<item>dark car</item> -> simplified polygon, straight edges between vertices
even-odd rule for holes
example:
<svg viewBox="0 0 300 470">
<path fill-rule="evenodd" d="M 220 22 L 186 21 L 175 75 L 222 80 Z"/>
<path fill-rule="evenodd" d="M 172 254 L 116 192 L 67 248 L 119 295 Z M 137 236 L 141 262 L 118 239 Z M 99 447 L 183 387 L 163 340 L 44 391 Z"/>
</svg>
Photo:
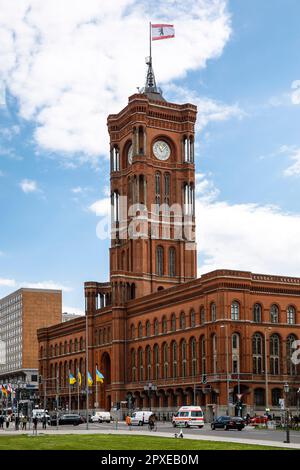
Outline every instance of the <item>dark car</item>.
<svg viewBox="0 0 300 470">
<path fill-rule="evenodd" d="M 83 417 L 77 414 L 65 414 L 59 417 L 59 425 L 74 425 L 74 426 L 82 424 L 84 422 Z"/>
<path fill-rule="evenodd" d="M 241 418 L 225 416 L 221 416 L 217 418 L 211 423 L 211 430 L 220 429 L 228 430 L 232 429 L 236 429 L 240 431 L 245 427 L 244 420 Z"/>
</svg>

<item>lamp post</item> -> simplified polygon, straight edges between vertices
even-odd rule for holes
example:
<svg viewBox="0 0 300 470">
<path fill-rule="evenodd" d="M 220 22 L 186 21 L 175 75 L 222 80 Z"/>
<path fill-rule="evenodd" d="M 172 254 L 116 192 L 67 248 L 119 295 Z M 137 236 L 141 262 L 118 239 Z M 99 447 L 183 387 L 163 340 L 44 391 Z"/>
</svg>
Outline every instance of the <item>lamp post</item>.
<svg viewBox="0 0 300 470">
<path fill-rule="evenodd" d="M 224 328 L 225 329 L 226 341 L 226 375 L 227 393 L 227 414 L 229 417 L 229 350 L 228 335 L 227 324 L 223 325 L 222 324 L 220 328 Z"/>
<path fill-rule="evenodd" d="M 287 382 L 284 384 L 285 402 L 286 420 L 286 441 L 285 439 L 284 443 L 290 443 L 290 439 L 289 420 L 289 416 L 288 399 L 289 389 L 289 385 Z"/>
<path fill-rule="evenodd" d="M 265 361 L 264 359 L 265 365 L 265 387 L 266 401 L 265 399 L 266 405 L 266 410 L 270 409 L 269 408 L 269 396 L 268 377 L 268 368 L 267 349 L 267 331 L 269 331 L 273 328 L 269 327 L 264 330 L 264 355 Z"/>
<path fill-rule="evenodd" d="M 154 393 L 157 389 L 157 386 L 151 383 L 148 383 L 150 384 L 144 386 L 144 390 L 147 391 L 148 391 L 149 403 L 149 407 L 151 412 L 151 392 L 154 391 Z"/>
</svg>

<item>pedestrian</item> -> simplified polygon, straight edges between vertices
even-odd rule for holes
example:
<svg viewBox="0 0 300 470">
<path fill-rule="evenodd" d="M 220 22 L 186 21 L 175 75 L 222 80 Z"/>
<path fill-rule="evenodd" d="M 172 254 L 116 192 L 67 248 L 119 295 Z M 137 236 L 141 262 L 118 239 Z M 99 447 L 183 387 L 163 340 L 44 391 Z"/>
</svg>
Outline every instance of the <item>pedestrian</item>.
<svg viewBox="0 0 300 470">
<path fill-rule="evenodd" d="M 32 419 L 33 427 L 33 434 L 36 434 L 37 436 L 37 430 L 38 418 L 36 416 Z"/>
<path fill-rule="evenodd" d="M 18 430 L 19 430 L 19 426 L 20 420 L 19 416 L 16 416 L 15 419 L 15 429 Z"/>
<path fill-rule="evenodd" d="M 9 429 L 10 419 L 9 415 L 7 415 L 5 420 L 6 424 L 6 429 Z"/>
<path fill-rule="evenodd" d="M 3 429 L 4 419 L 4 417 L 1 413 L 0 418 L 0 428 Z"/>
<path fill-rule="evenodd" d="M 44 415 L 42 419 L 42 428 L 45 429 L 46 429 L 47 421 L 46 415 Z"/>
<path fill-rule="evenodd" d="M 27 423 L 28 419 L 27 416 L 24 416 L 23 419 L 23 430 L 26 430 L 27 428 Z"/>
</svg>

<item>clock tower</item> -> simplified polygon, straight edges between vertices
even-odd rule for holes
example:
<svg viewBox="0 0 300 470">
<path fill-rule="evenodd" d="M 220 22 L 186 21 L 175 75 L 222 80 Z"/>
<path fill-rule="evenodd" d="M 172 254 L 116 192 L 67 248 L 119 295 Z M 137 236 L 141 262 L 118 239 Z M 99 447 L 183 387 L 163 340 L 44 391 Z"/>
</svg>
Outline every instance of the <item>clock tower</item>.
<svg viewBox="0 0 300 470">
<path fill-rule="evenodd" d="M 161 91 L 156 85 L 151 59 L 149 60 L 145 87 L 136 94 L 129 97 L 128 105 L 117 114 L 108 116 L 108 129 L 110 138 L 112 222 L 110 257 L 110 278 L 112 290 L 112 301 L 114 305 L 121 305 L 132 299 L 153 293 L 194 279 L 197 273 L 195 230 L 195 192 L 194 137 L 197 108 L 191 104 L 176 104 L 168 102 L 164 99 Z"/>
</svg>

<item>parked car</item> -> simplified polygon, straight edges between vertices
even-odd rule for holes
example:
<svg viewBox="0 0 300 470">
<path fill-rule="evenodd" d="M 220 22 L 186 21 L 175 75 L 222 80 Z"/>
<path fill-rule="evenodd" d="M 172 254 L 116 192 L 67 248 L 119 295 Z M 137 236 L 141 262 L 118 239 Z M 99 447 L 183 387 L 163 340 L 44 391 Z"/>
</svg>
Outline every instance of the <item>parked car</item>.
<svg viewBox="0 0 300 470">
<path fill-rule="evenodd" d="M 225 416 L 221 416 L 217 418 L 211 423 L 211 430 L 220 429 L 228 430 L 233 429 L 237 429 L 238 431 L 242 431 L 242 430 L 245 426 L 243 418 Z"/>
<path fill-rule="evenodd" d="M 96 423 L 94 422 L 104 423 L 102 422 L 110 423 L 113 419 L 109 411 L 96 411 L 91 417 L 91 422 Z"/>
<path fill-rule="evenodd" d="M 82 417 L 80 415 L 76 414 L 65 414 L 61 416 L 60 416 L 58 421 L 59 425 L 73 425 L 75 426 L 84 423 L 84 421 Z"/>
<path fill-rule="evenodd" d="M 268 416 L 264 415 L 262 416 L 257 416 L 250 418 L 250 425 L 254 426 L 262 424 L 266 424 L 268 421 Z"/>
<path fill-rule="evenodd" d="M 204 420 L 203 413 L 201 407 L 197 406 L 182 406 L 178 411 L 178 412 L 173 415 L 172 421 L 173 427 L 180 426 L 188 427 L 195 426 L 199 428 L 203 428 L 204 424 Z"/>
<path fill-rule="evenodd" d="M 131 425 L 136 425 L 141 426 L 144 424 L 148 424 L 149 422 L 149 417 L 154 413 L 151 411 L 136 411 L 138 412 L 134 412 L 131 417 Z"/>
</svg>

